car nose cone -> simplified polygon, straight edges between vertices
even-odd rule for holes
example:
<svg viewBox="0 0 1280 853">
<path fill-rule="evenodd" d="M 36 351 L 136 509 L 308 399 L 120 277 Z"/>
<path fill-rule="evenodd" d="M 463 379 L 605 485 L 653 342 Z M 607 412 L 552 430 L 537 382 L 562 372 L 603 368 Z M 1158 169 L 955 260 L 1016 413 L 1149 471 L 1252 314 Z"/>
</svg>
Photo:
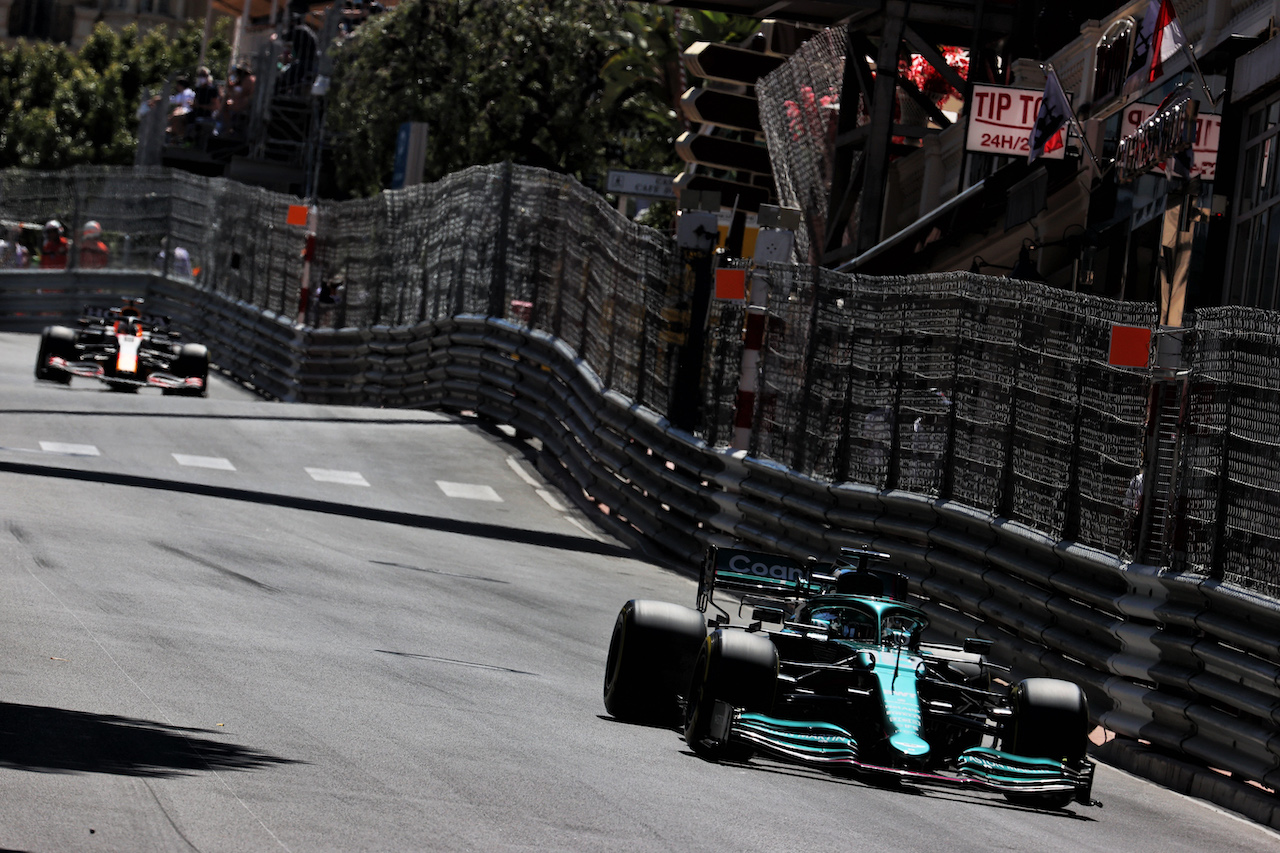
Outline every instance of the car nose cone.
<svg viewBox="0 0 1280 853">
<path fill-rule="evenodd" d="M 900 732 L 890 736 L 889 741 L 890 745 L 903 756 L 918 757 L 928 754 L 930 748 L 928 743 L 914 733 Z"/>
</svg>

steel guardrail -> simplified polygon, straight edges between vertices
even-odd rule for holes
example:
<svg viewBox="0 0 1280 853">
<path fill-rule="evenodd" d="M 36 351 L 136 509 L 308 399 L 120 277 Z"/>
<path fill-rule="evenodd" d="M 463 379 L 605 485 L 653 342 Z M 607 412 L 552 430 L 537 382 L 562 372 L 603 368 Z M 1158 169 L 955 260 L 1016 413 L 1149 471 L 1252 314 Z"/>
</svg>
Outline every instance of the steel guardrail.
<svg viewBox="0 0 1280 853">
<path fill-rule="evenodd" d="M 1125 563 L 1114 555 L 1059 540 L 968 506 L 909 493 L 813 480 L 775 463 L 709 445 L 610 389 L 567 344 L 542 331 L 478 314 L 401 327 L 315 329 L 160 275 L 97 276 L 86 282 L 68 273 L 57 277 L 0 275 L 6 305 L 33 309 L 31 326 L 80 311 L 71 301 L 144 287 L 153 308 L 210 348 L 218 368 L 280 400 L 375 406 L 417 406 L 470 414 L 508 425 L 542 442 L 551 475 L 597 504 L 615 530 L 683 565 L 696 565 L 707 545 L 738 542 L 804 557 L 852 544 L 889 552 L 939 629 L 957 639 L 973 635 L 994 641 L 994 654 L 1013 668 L 1013 676 L 1052 675 L 1081 683 L 1096 721 L 1114 732 L 1276 789 L 1280 787 L 1280 604 L 1220 582 Z"/>
</svg>

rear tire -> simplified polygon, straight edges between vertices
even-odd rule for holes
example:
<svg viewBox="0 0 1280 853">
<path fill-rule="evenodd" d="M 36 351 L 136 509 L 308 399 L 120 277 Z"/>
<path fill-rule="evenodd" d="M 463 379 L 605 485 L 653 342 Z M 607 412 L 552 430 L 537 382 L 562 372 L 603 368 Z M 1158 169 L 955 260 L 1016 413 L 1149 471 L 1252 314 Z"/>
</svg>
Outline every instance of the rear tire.
<svg viewBox="0 0 1280 853">
<path fill-rule="evenodd" d="M 1015 685 L 1010 694 L 1014 713 L 1001 745 L 1005 752 L 1030 757 L 1045 758 L 1076 763 L 1084 760 L 1088 742 L 1089 721 L 1087 705 L 1082 691 L 1076 684 L 1058 679 L 1044 678 L 1027 678 Z M 1047 809 L 1062 809 L 1075 798 L 1072 792 L 1040 794 L 1005 794 L 1007 800 L 1018 804 Z"/>
<path fill-rule="evenodd" d="M 687 685 L 696 655 L 707 633 L 703 614 L 689 608 L 665 602 L 633 599 L 625 604 L 618 615 L 612 635 L 606 665 L 603 695 L 606 711 L 615 718 L 628 722 L 667 725 L 678 721 L 678 693 Z"/>
<path fill-rule="evenodd" d="M 67 372 L 48 367 L 49 358 L 55 356 L 71 361 L 75 359 L 76 331 L 67 327 L 51 326 L 44 329 L 41 337 L 34 374 L 38 380 L 50 381 L 66 385 L 70 384 L 72 376 Z"/>
<path fill-rule="evenodd" d="M 767 636 L 736 630 L 717 629 L 704 641 L 695 663 L 686 703 L 684 735 L 689 748 L 699 756 L 712 760 L 747 760 L 753 751 L 748 747 L 727 743 L 716 743 L 710 739 L 713 712 L 717 701 L 724 701 L 738 710 L 768 712 L 772 707 L 778 672 L 778 651 Z"/>
</svg>

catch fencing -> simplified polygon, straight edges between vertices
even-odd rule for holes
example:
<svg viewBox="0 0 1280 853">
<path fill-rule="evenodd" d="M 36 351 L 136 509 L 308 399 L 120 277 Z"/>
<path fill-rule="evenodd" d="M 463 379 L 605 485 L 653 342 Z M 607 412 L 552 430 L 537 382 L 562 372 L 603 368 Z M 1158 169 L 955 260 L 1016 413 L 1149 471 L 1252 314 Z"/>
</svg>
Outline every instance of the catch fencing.
<svg viewBox="0 0 1280 853">
<path fill-rule="evenodd" d="M 98 218 L 120 263 L 107 271 L 0 273 L 0 327 L 32 329 L 110 294 L 144 294 L 193 336 L 209 343 L 218 366 L 276 398 L 299 401 L 441 408 L 506 422 L 543 441 L 546 461 L 567 486 L 609 508 L 608 520 L 679 561 L 694 563 L 708 544 L 740 542 L 802 556 L 865 543 L 890 551 L 938 625 L 955 636 L 986 636 L 1018 673 L 1066 676 L 1084 685 L 1095 717 L 1113 730 L 1271 786 L 1280 787 L 1280 644 L 1275 439 L 1280 431 L 1277 317 L 1241 309 L 1200 311 L 1183 345 L 1182 368 L 1163 372 L 1109 366 L 1106 347 L 1112 323 L 1153 327 L 1155 309 L 968 273 L 876 280 L 807 267 L 761 266 L 769 301 L 750 448 L 728 449 L 741 366 L 742 303 L 713 303 L 702 375 L 701 418 L 692 434 L 666 420 L 681 343 L 677 319 L 690 303 L 678 251 L 663 235 L 633 225 L 567 177 L 501 165 L 465 171 L 435 185 L 359 201 L 318 205 L 311 217 L 316 240 L 306 269 L 307 231 L 283 224 L 291 198 L 175 173 L 1 174 L 0 218 Z M 1169 563 L 1149 567 L 1127 561 L 1135 519 L 1124 503 L 1138 471 L 1146 469 L 1181 498 L 1150 523 L 1173 523 Z M 1168 470 L 1151 463 L 1153 411 L 1172 387 L 1179 437 Z M 154 269 L 150 248 L 188 245 L 200 272 L 186 279 Z M 62 183 L 42 197 L 31 186 Z"/>
<path fill-rule="evenodd" d="M 40 225 L 51 218 L 62 222 L 74 240 L 84 222 L 97 220 L 112 251 L 111 272 L 174 272 L 174 252 L 188 256 L 199 288 L 314 327 L 361 328 L 401 326 L 461 313 L 479 312 L 516 319 L 551 331 L 585 354 L 616 389 L 665 410 L 676 351 L 662 309 L 678 305 L 677 252 L 664 235 L 614 215 L 602 197 L 554 173 L 506 165 L 469 169 L 436 182 L 367 199 L 314 205 L 308 226 L 287 225 L 290 207 L 302 204 L 297 198 L 229 181 L 160 168 L 119 169 L 89 166 L 56 173 L 9 170 L 0 173 L 0 219 L 10 225 L 29 224 L 27 241 L 38 250 Z M 54 313 L 73 314 L 76 305 L 54 305 Z"/>
<path fill-rule="evenodd" d="M 951 500 L 1019 522 L 1055 537 L 1280 598 L 1280 468 L 1270 436 L 1280 433 L 1280 379 L 1275 316 L 1244 308 L 1196 312 L 1173 375 L 1108 366 L 1107 341 L 1112 324 L 1156 327 L 1155 307 L 967 273 L 874 279 L 806 266 L 769 265 L 753 272 L 764 279 L 770 301 L 748 452 L 825 482 L 855 482 Z M 264 311 L 299 329 L 395 330 L 463 314 L 484 314 L 545 331 L 573 347 L 610 388 L 659 413 L 670 415 L 693 279 L 669 237 L 621 218 L 597 195 L 558 174 L 501 164 L 467 170 L 431 184 L 360 200 L 315 204 L 307 227 L 286 224 L 293 196 L 173 170 L 84 167 L 60 173 L 0 171 L 0 220 L 33 223 L 31 243 L 45 219 L 61 219 L 74 239 L 79 223 L 98 220 L 113 253 L 108 273 L 159 272 L 181 281 L 173 249 L 189 254 L 196 290 Z M 264 379 L 263 390 L 280 398 L 388 406 L 418 405 L 422 395 L 373 353 L 357 364 L 338 352 L 293 376 Z M 696 418 L 679 417 L 714 447 L 732 441 L 741 374 L 743 303 L 712 301 Z M 83 296 L 75 289 L 34 286 L 34 296 L 11 288 L 0 316 L 9 328 L 38 329 L 52 317 L 73 317 Z M 1178 433 L 1157 467 L 1147 436 L 1171 427 Z M 1145 469 L 1147 503 L 1137 511 L 1125 499 Z M 1152 388 L 1173 387 L 1172 404 L 1155 406 Z"/>
</svg>

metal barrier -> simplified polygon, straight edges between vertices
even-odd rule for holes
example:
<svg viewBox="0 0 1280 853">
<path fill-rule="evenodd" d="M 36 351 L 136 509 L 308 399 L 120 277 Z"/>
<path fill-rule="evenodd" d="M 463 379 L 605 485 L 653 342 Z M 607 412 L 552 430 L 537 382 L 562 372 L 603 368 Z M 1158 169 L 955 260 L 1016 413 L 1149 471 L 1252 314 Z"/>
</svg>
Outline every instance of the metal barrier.
<svg viewBox="0 0 1280 853">
<path fill-rule="evenodd" d="M 159 199 L 166 177 L 144 174 L 148 200 L 135 215 L 159 217 L 144 243 L 152 247 L 214 215 L 228 244 L 204 242 L 198 254 L 208 269 L 195 279 L 166 275 L 149 264 L 90 272 L 0 272 L 0 326 L 31 331 L 75 316 L 83 303 L 140 294 L 196 339 L 210 344 L 216 366 L 272 397 L 291 401 L 454 410 L 506 423 L 542 441 L 564 481 L 609 509 L 607 519 L 681 563 L 694 564 L 708 544 L 739 541 L 800 556 L 868 543 L 893 554 L 939 627 L 954 636 L 987 636 L 1018 674 L 1060 674 L 1084 685 L 1095 717 L 1113 730 L 1274 787 L 1280 780 L 1280 605 L 1265 593 L 1277 584 L 1269 506 L 1253 492 L 1272 483 L 1266 446 L 1276 336 L 1236 310 L 1207 315 L 1214 346 L 1199 348 L 1212 388 L 1190 388 L 1190 413 L 1204 412 L 1208 429 L 1189 434 L 1188 493 L 1198 525 L 1185 548 L 1193 573 L 1135 566 L 1120 559 L 1120 494 L 1139 457 L 1147 395 L 1145 378 L 1109 369 L 1099 357 L 1110 322 L 1141 321 L 1148 310 L 965 273 L 909 280 L 861 279 L 808 268 L 768 268 L 770 304 L 751 452 L 731 451 L 673 427 L 661 414 L 679 347 L 663 341 L 660 318 L 680 297 L 662 281 L 666 254 L 623 222 L 592 233 L 593 201 L 563 180 L 493 167 L 414 194 L 346 203 L 373 221 L 353 229 L 333 211 L 322 251 L 349 276 L 345 319 L 360 326 L 302 324 L 297 251 L 270 229 L 238 243 L 245 203 L 260 221 L 284 210 L 280 197 L 183 178 L 173 201 Z M 126 191 L 118 178 L 78 175 L 60 189 L 7 173 L 0 185 L 7 206 L 25 191 L 61 191 L 64 204 L 102 216 Z M 452 216 L 438 204 L 451 187 L 480 199 L 507 198 L 521 215 Z M 395 225 L 414 237 L 387 253 L 370 252 L 370 232 Z M 528 210 L 579 222 L 570 230 L 537 231 Z M 649 258 L 639 274 L 627 273 L 630 257 Z M 1205 568 L 1231 563 L 1219 578 Z M 726 343 L 708 358 L 732 356 Z"/>
<path fill-rule="evenodd" d="M 802 557 L 850 545 L 870 545 L 891 554 L 937 627 L 954 638 L 977 636 L 995 641 L 995 654 L 1013 667 L 1015 676 L 1048 675 L 1070 679 L 1084 686 L 1094 718 L 1110 729 L 1272 787 L 1280 787 L 1280 664 L 1280 605 L 1215 581 L 1123 563 L 1114 555 L 1060 540 L 966 505 L 903 491 L 822 482 L 769 461 L 710 445 L 609 388 L 572 347 L 547 333 L 483 315 L 466 315 L 408 326 L 317 330 L 157 275 L 125 280 L 59 278 L 49 305 L 119 286 L 145 285 L 152 306 L 213 347 L 219 367 L 275 397 L 306 402 L 429 407 L 467 413 L 509 425 L 541 441 L 558 477 L 603 507 L 619 531 L 685 565 L 696 563 L 708 545 L 741 542 Z"/>
</svg>

